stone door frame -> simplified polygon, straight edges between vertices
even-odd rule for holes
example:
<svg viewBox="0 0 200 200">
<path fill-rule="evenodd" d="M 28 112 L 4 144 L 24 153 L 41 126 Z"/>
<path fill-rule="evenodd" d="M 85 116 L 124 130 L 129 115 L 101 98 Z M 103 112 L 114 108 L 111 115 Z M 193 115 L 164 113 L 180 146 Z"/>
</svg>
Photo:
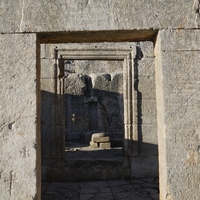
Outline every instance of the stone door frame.
<svg viewBox="0 0 200 200">
<path fill-rule="evenodd" d="M 59 118 L 60 126 L 63 128 L 57 132 L 56 130 L 53 134 L 53 140 L 52 142 L 53 148 L 57 148 L 52 152 L 56 152 L 51 156 L 54 158 L 64 158 L 65 139 L 64 132 L 64 108 L 64 87 L 63 89 L 64 81 L 64 60 L 68 59 L 75 60 L 119 60 L 123 61 L 123 88 L 124 110 L 124 149 L 127 156 L 138 156 L 138 142 L 137 107 L 137 93 L 134 88 L 134 61 L 136 54 L 136 49 L 127 50 L 121 49 L 118 50 L 114 49 L 63 49 L 56 48 L 54 51 L 55 59 L 55 68 L 57 77 L 55 80 L 55 90 L 56 96 L 61 97 L 56 99 L 56 105 L 59 105 L 54 107 L 54 113 Z M 60 109 L 57 108 L 60 107 Z"/>
</svg>

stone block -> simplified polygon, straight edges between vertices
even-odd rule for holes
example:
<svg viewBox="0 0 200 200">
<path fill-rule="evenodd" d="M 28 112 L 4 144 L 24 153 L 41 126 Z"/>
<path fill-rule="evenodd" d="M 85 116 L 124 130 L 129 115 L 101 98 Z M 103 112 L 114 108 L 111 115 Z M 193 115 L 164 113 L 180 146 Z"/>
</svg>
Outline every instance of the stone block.
<svg viewBox="0 0 200 200">
<path fill-rule="evenodd" d="M 109 137 L 98 137 L 100 138 L 96 137 L 91 139 L 93 140 L 91 141 L 98 143 L 110 142 L 109 141 Z"/>
<path fill-rule="evenodd" d="M 51 56 L 47 58 L 53 58 L 54 54 L 54 51 L 53 51 L 56 47 L 60 49 L 59 52 L 63 53 L 67 53 L 65 49 L 70 50 L 76 50 L 78 51 L 84 49 L 95 50 L 93 49 L 103 50 L 107 49 L 108 50 L 112 50 L 116 51 L 121 50 L 126 50 L 127 52 L 132 51 L 136 54 L 136 48 L 137 44 L 134 42 L 106 42 L 98 43 L 100 42 L 88 43 L 79 43 L 75 42 L 77 43 L 62 43 L 48 44 L 50 43 L 45 44 L 46 46 L 46 52 L 50 51 Z M 142 43 L 140 43 L 140 46 L 143 47 Z M 148 41 L 147 43 L 149 43 Z"/>
<path fill-rule="evenodd" d="M 39 128 L 40 120 L 38 112 L 39 108 L 37 96 L 38 95 L 37 82 L 38 78 L 36 74 L 36 44 L 37 38 L 35 34 L 5 34 L 0 36 L 0 51 L 1 57 L 0 64 L 1 68 L 0 77 L 1 96 L 0 97 L 0 133 L 1 137 L 0 144 L 0 171 L 1 176 L 0 180 L 1 190 L 1 199 L 40 199 L 40 153 Z M 13 3 L 6 2 L 6 6 L 12 6 L 6 11 L 11 14 L 10 12 L 13 5 L 16 9 L 20 7 L 21 3 L 17 1 Z M 18 19 L 15 12 L 3 23 L 9 22 L 7 20 L 14 20 L 13 28 L 15 27 L 14 16 Z"/>
<path fill-rule="evenodd" d="M 195 103 L 200 93 L 199 87 L 200 73 L 200 68 L 197 66 L 200 61 L 199 51 L 196 51 L 199 41 L 199 37 L 196 31 L 192 32 L 182 31 L 178 35 L 178 31 L 171 31 L 171 33 L 167 31 L 166 33 L 162 32 L 158 37 L 155 50 L 156 50 L 156 76 L 157 90 L 158 120 L 159 159 L 160 179 L 160 197 L 165 199 L 166 195 L 175 199 L 189 199 L 192 197 L 197 197 L 199 192 L 199 169 L 196 158 L 199 141 L 198 132 L 199 134 L 200 112 L 200 107 Z M 167 51 L 167 47 L 171 42 L 171 47 Z M 180 48 L 180 50 L 176 49 L 176 43 Z M 182 189 L 184 188 L 192 188 L 192 190 Z M 191 157 L 193 161 L 191 162 Z"/>
<path fill-rule="evenodd" d="M 184 50 L 188 51 L 195 50 L 200 50 L 200 31 L 198 30 L 173 30 L 175 31 L 170 30 L 167 30 L 163 31 L 159 31 L 159 37 L 162 37 L 161 41 L 160 39 L 161 45 L 161 51 L 177 51 Z M 155 53 L 159 53 L 157 52 L 155 51 Z M 164 42 L 167 41 L 169 42 Z"/>
<path fill-rule="evenodd" d="M 142 130 L 141 132 L 142 142 L 147 143 L 154 145 L 158 145 L 158 138 L 157 127 L 157 123 L 153 123 L 149 124 L 148 123 L 146 124 L 142 124 Z M 148 153 L 147 151 L 146 153 Z"/>
<path fill-rule="evenodd" d="M 106 133 L 102 132 L 100 133 L 93 133 L 92 136 L 92 142 L 94 139 L 95 138 L 105 137 L 106 135 Z"/>
<path fill-rule="evenodd" d="M 178 0 L 175 2 L 171 0 L 163 1 L 152 0 L 148 2 L 136 0 L 138 1 L 127 0 L 122 2 L 115 0 L 105 0 L 98 2 L 92 0 L 88 3 L 84 1 L 79 2 L 79 1 L 67 4 L 62 0 L 55 1 L 48 4 L 38 1 L 31 0 L 29 3 L 17 1 L 16 3 L 5 3 L 1 5 L 2 19 L 0 28 L 1 32 L 51 32 L 58 31 L 62 32 L 67 31 L 106 30 L 136 30 L 140 29 L 142 30 L 176 28 L 180 29 L 183 28 L 197 28 L 199 24 L 199 17 L 196 11 L 198 8 L 198 4 L 191 1 Z M 50 10 L 53 15 L 48 15 Z M 115 10 L 115 12 L 111 11 Z"/>
<path fill-rule="evenodd" d="M 51 79 L 41 79 L 41 90 L 47 92 L 48 92 L 53 94 L 55 91 L 55 80 Z"/>
<path fill-rule="evenodd" d="M 138 64 L 137 68 L 138 72 L 138 76 L 154 76 L 155 78 L 155 65 L 154 58 L 147 58 L 146 57 L 142 58 L 143 59 L 137 61 Z"/>
<path fill-rule="evenodd" d="M 143 42 L 138 42 L 137 41 L 136 46 L 139 47 L 142 52 L 143 56 L 142 60 L 143 59 L 148 58 L 154 58 L 154 49 L 153 42 L 147 41 L 141 41 Z"/>
<path fill-rule="evenodd" d="M 141 101 L 141 110 L 139 116 L 139 123 L 148 124 L 146 123 L 152 124 L 153 122 L 153 124 L 157 123 L 157 113 L 156 104 L 156 100 L 154 100 L 148 99 L 150 100 L 145 100 Z"/>
<path fill-rule="evenodd" d="M 55 60 L 53 59 L 41 59 L 41 79 L 53 79 L 54 77 L 54 66 Z"/>
<path fill-rule="evenodd" d="M 139 91 L 141 95 L 138 95 L 138 98 L 143 99 L 141 100 L 150 99 L 156 99 L 156 95 L 155 80 L 155 76 L 140 76 L 138 77 L 139 81 L 138 86 L 138 91 Z"/>
<path fill-rule="evenodd" d="M 92 141 L 90 141 L 90 147 L 94 148 L 98 148 L 99 146 L 97 145 L 99 144 Z"/>
<path fill-rule="evenodd" d="M 110 142 L 102 142 L 104 143 L 99 143 L 99 147 L 105 149 L 107 149 L 111 147 L 111 146 Z"/>
<path fill-rule="evenodd" d="M 84 95 L 84 91 L 86 91 L 86 84 L 84 79 L 76 73 L 74 72 L 73 74 L 69 73 L 64 80 L 64 92 L 68 94 L 75 95 L 83 96 Z"/>
<path fill-rule="evenodd" d="M 119 94 L 123 94 L 123 73 L 119 73 L 117 74 L 111 74 L 112 78 L 111 85 L 111 92 L 115 92 Z"/>
<path fill-rule="evenodd" d="M 46 45 L 44 44 L 40 44 L 40 59 L 45 59 L 45 51 Z"/>
</svg>

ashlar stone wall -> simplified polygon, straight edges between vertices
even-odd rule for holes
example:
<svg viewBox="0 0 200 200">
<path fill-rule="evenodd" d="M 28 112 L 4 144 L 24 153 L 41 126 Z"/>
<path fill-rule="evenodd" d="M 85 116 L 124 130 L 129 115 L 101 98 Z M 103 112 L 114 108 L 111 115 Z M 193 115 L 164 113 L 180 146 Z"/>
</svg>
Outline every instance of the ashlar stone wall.
<svg viewBox="0 0 200 200">
<path fill-rule="evenodd" d="M 86 42 L 125 41 L 141 41 L 152 40 L 156 46 L 155 53 L 156 92 L 159 157 L 160 200 L 193 199 L 198 199 L 200 191 L 199 184 L 199 110 L 199 46 L 200 42 L 199 21 L 199 0 L 154 0 L 150 1 L 140 0 L 109 0 L 97 1 L 55 0 L 42 1 L 38 0 L 16 1 L 1 0 L 0 9 L 1 57 L 0 66 L 1 104 L 0 141 L 1 145 L 0 162 L 0 183 L 0 194 L 3 199 L 40 199 L 40 168 L 38 163 L 40 159 L 39 130 L 39 119 L 40 113 L 38 107 L 40 101 L 38 96 L 40 90 L 39 83 L 40 78 L 36 74 L 36 70 L 39 65 L 39 55 L 36 50 L 37 42 L 42 43 Z M 52 71 L 46 71 L 42 76 Z"/>
<path fill-rule="evenodd" d="M 0 35 L 0 49 L 2 57 L 0 63 L 0 85 L 1 89 L 0 112 L 0 162 L 0 199 L 19 199 L 40 199 L 40 148 L 39 129 L 40 121 L 38 113 L 39 112 L 38 103 L 38 77 L 36 67 L 36 34 L 15 34 L 13 35 Z"/>
<path fill-rule="evenodd" d="M 131 173 L 131 177 L 158 177 L 158 148 L 157 135 L 156 112 L 155 78 L 154 65 L 153 43 L 150 42 L 126 43 L 88 43 L 66 44 L 42 44 L 41 67 L 41 112 L 42 158 L 43 180 L 46 180 L 46 171 L 50 165 L 48 160 L 59 157 L 56 148 L 60 148 L 62 156 L 64 153 L 64 148 L 54 146 L 55 136 L 57 135 L 56 130 L 65 129 L 65 138 L 58 138 L 60 146 L 71 139 L 81 140 L 79 138 L 84 138 L 88 131 L 105 131 L 114 138 L 120 137 L 125 139 L 124 126 L 126 116 L 125 112 L 123 94 L 128 88 L 123 89 L 123 68 L 124 56 L 133 49 L 134 51 L 133 64 L 133 68 L 135 75 L 134 79 L 135 89 L 137 95 L 134 100 L 136 107 L 135 111 L 136 119 L 135 129 L 138 135 L 138 157 L 134 157 L 130 159 Z M 57 83 L 59 71 L 55 73 L 55 61 L 54 54 L 55 48 L 57 52 L 62 52 L 63 58 L 66 57 L 64 61 L 64 70 L 62 86 Z M 65 101 L 61 106 L 64 112 L 63 119 L 55 113 L 58 109 L 54 100 L 62 89 Z M 88 104 L 84 103 L 91 97 L 97 100 L 96 113 L 93 113 L 92 122 L 90 121 Z M 91 79 L 91 88 L 86 88 L 85 80 L 83 80 L 84 76 Z M 120 50 L 125 52 L 121 60 L 117 60 L 116 53 Z M 78 60 L 85 55 L 93 55 L 92 60 Z M 97 123 L 94 130 L 90 130 L 89 123 L 94 124 L 97 119 Z M 93 51 L 99 52 L 99 57 L 105 51 L 105 59 L 98 57 Z M 58 124 L 64 119 L 64 124 Z M 106 53 L 109 50 L 110 58 Z M 89 95 L 87 90 L 91 90 Z M 55 92 L 56 86 L 58 93 Z M 44 75 L 46 71 L 49 72 Z"/>
<path fill-rule="evenodd" d="M 200 176 L 199 167 L 199 119 L 199 79 L 200 81 L 198 64 L 200 59 L 199 52 L 199 45 L 200 31 L 171 31 L 160 31 L 157 39 L 155 51 L 156 59 L 156 85 L 157 99 L 158 121 L 159 163 L 160 187 L 160 198 L 169 200 L 174 199 L 191 199 L 198 200 L 200 188 L 199 187 Z"/>
</svg>

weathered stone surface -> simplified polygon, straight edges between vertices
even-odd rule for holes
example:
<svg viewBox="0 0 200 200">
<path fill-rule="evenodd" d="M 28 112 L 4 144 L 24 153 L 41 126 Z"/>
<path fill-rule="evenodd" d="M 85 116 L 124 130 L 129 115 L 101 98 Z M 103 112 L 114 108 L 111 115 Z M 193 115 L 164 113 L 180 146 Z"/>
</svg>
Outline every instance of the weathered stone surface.
<svg viewBox="0 0 200 200">
<path fill-rule="evenodd" d="M 111 146 L 110 142 L 102 142 L 104 143 L 99 143 L 99 147 L 105 149 L 107 149 L 111 147 Z"/>
<path fill-rule="evenodd" d="M 158 122 L 159 154 L 160 187 L 161 189 L 161 199 L 191 199 L 189 198 L 197 199 L 199 191 L 199 183 L 200 177 L 198 159 L 199 133 L 199 118 L 200 120 L 198 103 L 199 97 L 199 69 L 196 64 L 200 62 L 199 51 L 189 51 L 193 48 L 196 50 L 196 45 L 190 47 L 191 42 L 190 41 L 194 34 L 192 31 L 191 36 L 187 30 L 186 33 L 181 32 L 179 36 L 176 31 L 171 31 L 171 34 L 162 30 L 158 37 L 158 41 L 156 45 L 156 76 L 157 90 Z M 164 47 L 168 46 L 163 41 L 171 41 L 172 37 L 174 42 L 172 43 L 169 51 Z M 181 43 L 181 49 L 176 50 L 176 41 L 179 45 L 181 40 L 185 41 Z M 188 35 L 187 39 L 184 35 Z M 171 51 L 172 49 L 176 51 Z"/>
<path fill-rule="evenodd" d="M 51 78 L 46 78 L 48 79 L 43 78 L 41 81 L 41 91 L 43 91 L 47 93 L 47 92 L 52 94 L 52 96 L 55 91 L 55 81 Z"/>
<path fill-rule="evenodd" d="M 98 143 L 105 142 L 109 142 L 109 137 L 95 137 L 91 139 L 93 140 L 91 141 Z"/>
<path fill-rule="evenodd" d="M 158 188 L 158 183 L 157 179 L 149 179 L 139 178 L 141 179 L 127 180 L 122 179 L 120 180 L 116 180 L 85 182 L 73 183 L 69 182 L 61 183 L 43 183 L 42 187 L 44 188 L 42 194 L 42 200 L 46 200 L 53 199 L 57 198 L 62 199 L 68 198 L 70 200 L 84 200 L 92 198 L 99 200 L 106 199 L 112 200 L 117 199 L 127 200 L 131 199 L 144 200 L 148 200 L 152 199 L 157 200 L 159 199 Z"/>
<path fill-rule="evenodd" d="M 193 51 L 196 50 L 200 50 L 200 45 L 199 47 L 200 41 L 200 36 L 199 38 L 200 30 L 166 30 L 164 31 L 160 31 L 160 33 L 164 39 L 161 40 L 161 47 L 160 47 L 162 51 L 178 51 L 189 50 Z M 159 52 L 155 51 L 155 54 Z M 169 42 L 166 42 L 167 41 Z"/>
<path fill-rule="evenodd" d="M 131 165 L 132 175 L 155 175 L 157 146 L 156 135 L 156 112 L 158 112 L 157 117 L 159 140 L 159 158 L 161 199 L 198 199 L 199 195 L 199 117 L 199 85 L 200 75 L 199 71 L 200 31 L 195 29 L 200 28 L 199 1 L 181 0 L 154 0 L 150 1 L 140 0 L 103 0 L 98 2 L 94 0 L 71 1 L 61 0 L 44 2 L 36 0 L 22 0 L 10 1 L 2 0 L 0 6 L 0 33 L 6 34 L 0 36 L 1 43 L 0 82 L 2 95 L 0 106 L 1 119 L 0 126 L 0 153 L 0 180 L 2 199 L 39 199 L 40 187 L 39 181 L 40 177 L 39 168 L 36 164 L 40 158 L 39 140 L 40 124 L 41 124 L 42 143 L 48 143 L 42 147 L 43 161 L 42 170 L 48 173 L 48 158 L 57 158 L 63 151 L 64 135 L 62 131 L 64 127 L 63 110 L 60 105 L 62 97 L 62 88 L 58 91 L 57 83 L 62 85 L 62 81 L 57 81 L 56 71 L 52 66 L 55 61 L 54 54 L 54 48 L 58 44 L 42 44 L 39 56 L 39 45 L 36 51 L 36 43 L 67 43 L 68 49 L 86 49 L 91 44 L 91 49 L 101 49 L 107 47 L 115 52 L 120 49 L 133 50 L 134 56 L 137 49 L 137 56 L 134 61 L 134 67 L 139 67 L 135 72 L 135 89 L 138 96 L 137 105 L 133 111 L 138 111 L 138 123 L 140 152 L 138 157 L 132 158 Z M 109 97 L 101 99 L 102 104 L 99 113 L 104 120 L 97 123 L 102 130 L 108 127 L 119 129 L 119 124 L 113 122 L 118 121 L 117 116 L 123 116 L 123 106 L 118 109 L 110 109 L 110 104 L 116 104 L 123 101 L 121 82 L 122 76 L 122 61 L 103 61 L 96 60 L 87 62 L 79 60 L 75 61 L 81 74 L 87 67 L 87 72 L 95 82 L 97 95 L 100 87 L 111 92 L 121 94 L 117 96 L 112 94 L 113 101 Z M 128 41 L 143 41 L 146 40 L 155 41 L 156 75 L 157 111 L 155 107 L 154 70 L 154 55 L 151 50 L 154 44 L 137 42 L 137 44 Z M 130 193 L 126 194 L 117 194 L 114 198 L 137 198 L 137 194 Z M 70 113 L 67 117 L 72 121 L 83 120 Z M 152 190 L 147 190 L 141 199 L 155 198 L 149 195 Z M 101 67 L 97 75 L 93 73 L 93 66 Z M 116 42 L 126 41 L 128 43 L 112 44 L 104 43 L 105 41 Z M 39 121 L 40 111 L 42 112 L 41 123 Z M 41 89 L 41 102 L 39 98 L 39 89 Z M 36 69 L 36 61 L 37 67 L 41 66 L 41 71 Z M 108 121 L 109 126 L 102 126 Z M 105 93 L 101 93 L 100 97 L 104 97 Z M 157 37 L 157 30 L 161 30 Z M 77 131 L 75 123 L 73 129 Z M 103 42 L 97 43 L 88 44 L 91 42 Z M 120 131 L 124 128 L 121 124 Z M 131 102 L 128 109 L 132 107 Z M 112 69 L 113 65 L 118 66 Z M 87 130 L 89 126 L 83 128 Z M 50 194 L 47 198 L 52 198 Z"/>
<path fill-rule="evenodd" d="M 100 133 L 96 133 L 92 134 L 92 136 L 91 140 L 94 141 L 95 138 L 105 137 L 106 135 L 106 133 L 102 132 Z"/>
<path fill-rule="evenodd" d="M 55 61 L 52 59 L 41 59 L 41 79 L 52 79 L 54 76 L 54 68 L 51 66 L 53 66 Z"/>
<path fill-rule="evenodd" d="M 151 123 L 156 124 L 157 120 L 156 111 L 156 101 L 151 99 L 149 100 L 145 100 L 141 101 L 141 109 L 142 107 L 141 117 L 138 121 L 140 122 L 138 123 L 148 124 L 146 123 L 153 124 Z M 150 94 L 151 96 L 151 93 Z"/>
<path fill-rule="evenodd" d="M 151 124 L 146 123 L 148 124 L 143 124 L 142 127 L 142 142 L 147 143 L 154 145 L 158 145 L 158 141 L 157 128 L 157 122 L 156 124 L 150 123 Z M 147 154 L 152 152 L 149 151 L 145 153 L 147 153 Z M 158 153 L 158 148 L 157 151 Z"/>
<path fill-rule="evenodd" d="M 0 65 L 1 66 L 0 79 L 1 94 L 0 101 L 0 119 L 1 117 L 0 126 L 0 171 L 1 199 L 39 199 L 40 189 L 40 158 L 39 154 L 40 150 L 39 135 L 38 128 L 39 124 L 37 103 L 38 99 L 37 98 L 38 92 L 36 79 L 38 78 L 36 75 L 36 34 L 20 34 L 10 35 L 0 35 L 0 52 L 1 56 Z"/>
<path fill-rule="evenodd" d="M 27 1 L 18 1 L 15 3 L 5 3 L 5 0 L 1 5 L 1 12 L 2 10 L 0 32 L 41 32 L 68 31 L 101 30 L 123 30 L 146 29 L 179 28 L 197 28 L 199 24 L 199 17 L 196 11 L 198 8 L 198 3 L 194 3 L 193 1 L 178 0 L 175 4 L 173 0 L 162 1 L 164 0 L 154 0 L 149 2 L 138 0 L 134 1 L 130 0 L 122 1 L 113 0 L 97 2 L 95 0 L 85 1 L 74 1 L 66 2 L 65 0 L 51 1 L 44 3 L 40 1 L 31 0 Z"/>
<path fill-rule="evenodd" d="M 90 142 L 90 147 L 95 148 L 99 147 L 98 146 L 98 143 L 91 141 Z"/>
<path fill-rule="evenodd" d="M 138 75 L 141 76 L 147 76 L 151 77 L 151 76 L 155 78 L 155 67 L 154 58 L 148 58 L 144 57 L 140 60 L 137 60 L 138 66 Z M 153 48 L 152 49 L 153 51 Z M 144 55 L 145 57 L 145 54 Z"/>
<path fill-rule="evenodd" d="M 65 90 L 67 94 L 83 96 L 86 89 L 86 84 L 84 80 L 82 75 L 74 74 L 68 74 L 65 79 L 64 84 Z"/>
</svg>

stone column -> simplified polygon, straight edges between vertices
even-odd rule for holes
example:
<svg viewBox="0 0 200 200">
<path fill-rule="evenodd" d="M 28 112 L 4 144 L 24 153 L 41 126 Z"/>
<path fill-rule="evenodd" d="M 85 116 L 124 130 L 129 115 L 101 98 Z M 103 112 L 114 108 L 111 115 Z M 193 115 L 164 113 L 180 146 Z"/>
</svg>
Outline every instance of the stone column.
<svg viewBox="0 0 200 200">
<path fill-rule="evenodd" d="M 199 139 L 200 127 L 200 108 L 199 104 L 200 90 L 200 69 L 199 65 L 200 61 L 200 31 L 196 30 L 163 30 L 159 32 L 156 43 L 155 51 L 156 59 L 156 85 L 158 132 L 159 148 L 159 167 L 160 189 L 160 200 L 185 199 L 198 199 L 200 190 L 199 189 L 200 176 L 199 169 L 199 155 L 200 143 Z"/>
<path fill-rule="evenodd" d="M 0 65 L 0 86 L 1 90 L 0 101 L 0 176 L 0 187 L 1 199 L 40 199 L 40 166 L 40 148 L 39 123 L 40 125 L 39 112 L 40 108 L 39 103 L 39 70 L 36 69 L 36 51 L 37 43 L 36 34 L 0 34 L 0 52 L 1 56 Z M 39 51 L 37 55 L 39 59 Z"/>
</svg>

